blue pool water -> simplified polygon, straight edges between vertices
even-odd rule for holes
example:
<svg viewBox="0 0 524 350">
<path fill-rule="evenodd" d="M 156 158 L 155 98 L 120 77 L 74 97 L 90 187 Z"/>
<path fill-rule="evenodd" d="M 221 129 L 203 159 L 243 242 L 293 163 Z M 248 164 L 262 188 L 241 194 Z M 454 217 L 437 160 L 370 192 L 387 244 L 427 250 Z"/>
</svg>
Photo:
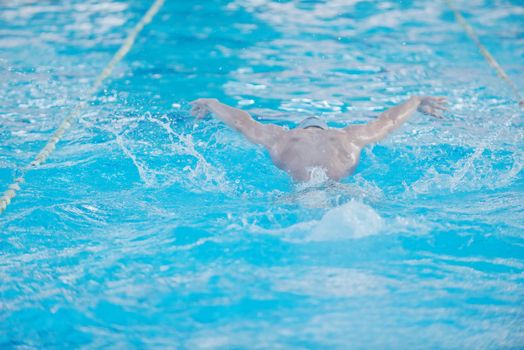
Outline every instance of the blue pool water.
<svg viewBox="0 0 524 350">
<path fill-rule="evenodd" d="M 23 188 L 0 218 L 0 349 L 101 348 L 260 349 L 524 349 L 524 150 L 522 116 L 511 92 L 482 57 L 443 1 L 301 1 L 217 0 L 200 3 L 168 0 L 78 119 L 45 164 L 27 174 Z M 0 3 L 0 191 L 4 191 L 43 146 L 61 121 L 84 96 L 151 2 L 102 0 L 48 1 L 19 0 Z M 386 140 L 365 150 L 356 173 L 339 184 L 324 184 L 319 177 L 306 184 L 293 184 L 287 175 L 273 166 L 267 154 L 213 118 L 196 123 L 189 115 L 188 102 L 199 97 L 213 97 L 253 113 L 261 122 L 292 126 L 306 116 L 317 114 L 334 126 L 371 121 L 380 112 L 414 94 L 447 96 L 451 107 L 443 121 L 418 114 Z M 520 1 L 462 1 L 457 6 L 520 89 L 524 92 L 524 7 Z"/>
</svg>

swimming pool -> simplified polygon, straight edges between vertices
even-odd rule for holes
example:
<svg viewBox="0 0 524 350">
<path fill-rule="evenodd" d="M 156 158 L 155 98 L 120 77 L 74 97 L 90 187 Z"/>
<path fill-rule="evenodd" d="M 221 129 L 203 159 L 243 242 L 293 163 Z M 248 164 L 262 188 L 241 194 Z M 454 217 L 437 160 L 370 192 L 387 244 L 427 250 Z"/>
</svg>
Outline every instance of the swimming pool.
<svg viewBox="0 0 524 350">
<path fill-rule="evenodd" d="M 233 0 L 200 4 L 169 0 L 137 37 L 133 46 L 44 163 L 26 174 L 22 188 L 0 218 L 0 348 L 159 348 L 202 349 L 520 348 L 524 347 L 523 149 L 522 114 L 506 84 L 493 72 L 444 2 L 288 1 Z M 0 192 L 5 189 L 38 154 L 64 117 L 77 106 L 152 2 L 144 1 L 13 1 L 0 4 L 0 104 Z M 287 175 L 273 166 L 265 153 L 214 119 L 196 122 L 188 115 L 188 102 L 198 97 L 214 97 L 249 111 L 261 120 L 291 127 L 305 116 L 319 115 L 333 126 L 365 122 L 412 94 L 448 96 L 451 108 L 444 121 L 417 115 L 385 141 L 366 149 L 355 174 L 336 186 L 317 180 L 295 186 Z M 523 92 L 524 8 L 518 1 L 457 1 L 457 6 L 483 41 Z"/>
</svg>

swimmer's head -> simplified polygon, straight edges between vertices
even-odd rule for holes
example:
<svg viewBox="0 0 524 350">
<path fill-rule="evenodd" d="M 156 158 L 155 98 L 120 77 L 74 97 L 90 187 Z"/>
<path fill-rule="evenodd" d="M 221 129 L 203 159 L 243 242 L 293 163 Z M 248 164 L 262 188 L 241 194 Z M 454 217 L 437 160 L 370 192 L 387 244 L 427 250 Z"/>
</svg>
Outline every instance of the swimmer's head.
<svg viewBox="0 0 524 350">
<path fill-rule="evenodd" d="M 308 117 L 301 121 L 297 127 L 298 128 L 306 129 L 309 128 L 318 128 L 323 130 L 327 130 L 329 128 L 326 122 L 317 117 Z"/>
</svg>

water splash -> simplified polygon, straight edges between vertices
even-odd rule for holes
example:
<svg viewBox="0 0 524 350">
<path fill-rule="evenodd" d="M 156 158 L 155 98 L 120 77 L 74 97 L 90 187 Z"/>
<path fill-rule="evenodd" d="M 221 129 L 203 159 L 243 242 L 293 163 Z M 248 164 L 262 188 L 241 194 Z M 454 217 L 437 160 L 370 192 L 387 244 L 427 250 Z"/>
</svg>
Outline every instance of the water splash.
<svg viewBox="0 0 524 350">
<path fill-rule="evenodd" d="M 298 243 L 302 243 L 318 241 L 335 241 L 359 239 L 377 235 L 402 234 L 426 234 L 429 230 L 429 226 L 420 218 L 406 218 L 402 217 L 384 218 L 372 207 L 362 202 L 355 200 L 351 200 L 344 204 L 327 210 L 319 220 L 307 220 L 285 227 L 268 229 L 262 227 L 256 223 L 249 223 L 247 219 L 243 218 L 240 224 L 235 223 L 228 226 L 228 229 L 241 229 L 252 233 L 278 236 L 287 241 Z"/>
<path fill-rule="evenodd" d="M 164 121 L 155 118 L 149 117 L 150 121 L 159 125 L 166 131 L 170 141 L 170 146 L 173 152 L 178 155 L 188 155 L 194 157 L 197 161 L 194 167 L 187 165 L 182 169 L 188 172 L 188 177 L 194 184 L 198 183 L 209 191 L 218 190 L 222 192 L 230 192 L 234 190 L 234 186 L 230 185 L 226 178 L 225 171 L 209 163 L 202 154 L 196 148 L 195 142 L 191 133 L 185 134 L 174 132 L 171 120 Z M 200 142 L 199 145 L 207 147 L 208 143 Z M 199 180 L 203 178 L 203 183 Z"/>
<path fill-rule="evenodd" d="M 132 162 L 136 168 L 141 181 L 148 187 L 167 187 L 176 183 L 181 184 L 193 192 L 203 192 L 218 191 L 224 193 L 230 193 L 236 190 L 236 186 L 228 181 L 225 172 L 219 165 L 210 163 L 204 154 L 210 143 L 195 141 L 192 133 L 183 130 L 175 131 L 176 122 L 167 116 L 155 116 L 147 113 L 141 116 L 122 118 L 120 122 L 109 128 L 110 132 L 114 134 L 116 143 L 122 151 Z"/>
<path fill-rule="evenodd" d="M 311 167 L 307 169 L 309 176 L 309 180 L 304 182 L 298 183 L 296 186 L 296 190 L 301 191 L 310 188 L 321 186 L 330 180 L 329 179 L 326 169 L 321 167 Z"/>
<path fill-rule="evenodd" d="M 497 154 L 496 152 L 489 152 L 484 149 L 476 149 L 472 156 L 466 158 L 459 161 L 448 171 L 439 170 L 432 166 L 426 170 L 422 177 L 417 180 L 410 185 L 405 184 L 406 194 L 427 194 L 444 191 L 446 193 L 458 191 L 460 192 L 478 190 L 485 188 L 490 189 L 502 188 L 508 186 L 519 179 L 519 175 L 524 167 L 524 153 L 517 151 L 504 155 Z M 483 152 L 487 155 L 483 157 L 474 156 L 479 152 Z"/>
<path fill-rule="evenodd" d="M 353 200 L 348 203 L 330 210 L 325 214 L 320 221 L 316 224 L 308 238 L 311 241 L 336 240 L 352 238 L 356 239 L 378 234 L 385 228 L 385 221 L 371 206 Z"/>
</svg>

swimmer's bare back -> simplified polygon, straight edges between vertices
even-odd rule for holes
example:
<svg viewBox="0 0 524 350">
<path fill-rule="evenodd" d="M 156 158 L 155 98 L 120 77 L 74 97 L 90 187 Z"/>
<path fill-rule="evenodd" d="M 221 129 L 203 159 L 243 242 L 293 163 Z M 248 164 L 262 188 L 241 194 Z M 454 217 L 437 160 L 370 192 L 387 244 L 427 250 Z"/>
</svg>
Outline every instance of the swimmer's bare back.
<svg viewBox="0 0 524 350">
<path fill-rule="evenodd" d="M 378 142 L 406 121 L 417 110 L 423 113 L 441 119 L 441 112 L 445 110 L 445 99 L 441 97 L 428 97 L 414 96 L 405 102 L 389 109 L 379 115 L 377 119 L 367 124 L 359 125 L 352 125 L 339 129 L 335 128 L 323 129 L 318 127 L 296 128 L 291 130 L 272 124 L 263 124 L 256 121 L 246 112 L 221 103 L 217 99 L 207 98 L 198 99 L 192 102 L 192 115 L 201 118 L 209 114 L 213 114 L 229 126 L 243 134 L 251 142 L 266 147 L 275 165 L 286 172 L 296 181 L 306 181 L 310 179 L 312 169 L 322 168 L 330 179 L 339 180 L 351 174 L 358 164 L 362 148 L 368 144 Z"/>
</svg>

